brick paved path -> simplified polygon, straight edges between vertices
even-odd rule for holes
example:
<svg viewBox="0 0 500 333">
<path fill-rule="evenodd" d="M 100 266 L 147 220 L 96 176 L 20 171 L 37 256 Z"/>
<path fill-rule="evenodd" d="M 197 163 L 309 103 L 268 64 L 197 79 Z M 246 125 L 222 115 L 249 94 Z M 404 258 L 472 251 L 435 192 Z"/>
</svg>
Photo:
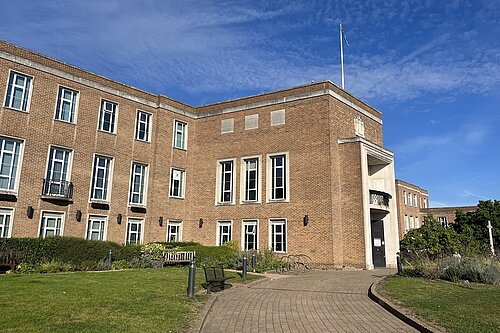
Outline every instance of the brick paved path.
<svg viewBox="0 0 500 333">
<path fill-rule="evenodd" d="M 233 288 L 219 293 L 205 321 L 201 331 L 206 333 L 225 332 L 237 333 L 270 332 L 373 332 L 418 332 L 390 314 L 380 306 L 369 299 L 367 293 L 369 285 L 390 272 L 386 270 L 375 270 L 373 271 L 314 271 L 296 276 L 267 281 L 248 287 Z"/>
</svg>

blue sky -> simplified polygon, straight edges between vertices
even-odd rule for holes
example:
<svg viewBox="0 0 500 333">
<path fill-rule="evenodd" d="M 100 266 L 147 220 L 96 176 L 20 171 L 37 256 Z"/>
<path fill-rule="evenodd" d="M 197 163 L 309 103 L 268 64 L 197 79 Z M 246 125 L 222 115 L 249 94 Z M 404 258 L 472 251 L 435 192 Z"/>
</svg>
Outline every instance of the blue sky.
<svg viewBox="0 0 500 333">
<path fill-rule="evenodd" d="M 383 112 L 385 146 L 396 153 L 396 177 L 429 190 L 431 206 L 472 205 L 483 199 L 500 199 L 500 1 L 420 0 L 350 1 L 189 1 L 97 1 L 18 1 L 0 0 L 0 38 L 147 91 L 163 94 L 191 105 L 200 105 L 327 79 L 340 85 L 338 23 L 342 20 L 350 46 L 345 52 L 346 90 Z"/>
</svg>

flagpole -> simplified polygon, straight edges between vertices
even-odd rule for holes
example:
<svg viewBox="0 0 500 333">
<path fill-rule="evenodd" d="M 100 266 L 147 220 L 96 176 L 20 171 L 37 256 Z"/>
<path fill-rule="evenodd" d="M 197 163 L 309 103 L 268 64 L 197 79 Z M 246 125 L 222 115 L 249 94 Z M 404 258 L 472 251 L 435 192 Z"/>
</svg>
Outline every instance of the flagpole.
<svg viewBox="0 0 500 333">
<path fill-rule="evenodd" d="M 343 90 L 344 88 L 344 70 L 343 51 L 343 39 L 342 41 L 343 36 L 342 25 L 340 21 L 340 28 L 339 32 L 340 40 L 340 48 L 341 66 L 341 86 Z"/>
</svg>

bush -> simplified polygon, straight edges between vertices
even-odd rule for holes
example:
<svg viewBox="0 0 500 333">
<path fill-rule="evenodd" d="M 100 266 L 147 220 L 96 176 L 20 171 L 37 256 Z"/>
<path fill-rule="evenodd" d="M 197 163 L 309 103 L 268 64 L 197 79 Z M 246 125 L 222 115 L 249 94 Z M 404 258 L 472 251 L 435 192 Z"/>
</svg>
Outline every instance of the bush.
<svg viewBox="0 0 500 333">
<path fill-rule="evenodd" d="M 37 270 L 40 273 L 52 273 L 65 272 L 72 271 L 73 267 L 69 264 L 62 263 L 57 261 L 52 261 L 50 262 L 44 263 L 40 264 L 40 265 Z"/>
<path fill-rule="evenodd" d="M 132 268 L 132 266 L 127 260 L 121 259 L 122 260 L 118 260 L 112 263 L 111 269 L 114 270 L 128 269 Z"/>
<path fill-rule="evenodd" d="M 238 251 L 231 247 L 227 246 L 202 246 L 198 245 L 196 246 L 190 245 L 192 246 L 185 246 L 179 249 L 185 251 L 196 251 L 196 264 L 199 266 L 221 266 L 225 268 L 234 268 L 237 264 Z"/>
<path fill-rule="evenodd" d="M 281 261 L 279 257 L 270 250 L 267 249 L 262 252 L 258 252 L 257 255 L 256 266 L 254 267 L 254 271 L 257 272 L 266 272 L 264 271 L 274 270 L 280 267 L 280 265 Z"/>
<path fill-rule="evenodd" d="M 17 274 L 27 274 L 36 273 L 36 269 L 31 265 L 27 263 L 21 263 L 17 265 L 15 272 Z"/>
</svg>

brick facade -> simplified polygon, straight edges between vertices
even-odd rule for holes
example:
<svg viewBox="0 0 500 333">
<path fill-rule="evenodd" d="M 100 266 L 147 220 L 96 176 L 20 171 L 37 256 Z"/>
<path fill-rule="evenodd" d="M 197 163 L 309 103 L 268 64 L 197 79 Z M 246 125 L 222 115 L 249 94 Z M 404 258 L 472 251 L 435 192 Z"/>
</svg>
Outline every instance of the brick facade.
<svg viewBox="0 0 500 333">
<path fill-rule="evenodd" d="M 43 213 L 56 212 L 65 214 L 61 235 L 86 237 L 88 218 L 93 215 L 106 217 L 106 239 L 120 243 L 126 242 L 128 219 L 133 218 L 144 219 L 140 236 L 143 242 L 166 241 L 168 221 L 181 221 L 182 240 L 212 245 L 217 243 L 218 221 L 232 221 L 231 238 L 242 243 L 243 220 L 257 220 L 258 249 L 270 248 L 271 219 L 283 219 L 286 223 L 286 253 L 301 253 L 309 255 L 319 266 L 373 268 L 371 222 L 382 219 L 385 230 L 384 260 L 387 266 L 394 266 L 398 236 L 396 211 L 394 183 L 393 154 L 383 148 L 381 113 L 327 81 L 200 107 L 192 107 L 160 95 L 153 95 L 4 42 L 0 42 L 0 90 L 7 93 L 11 70 L 31 77 L 29 108 L 26 112 L 12 109 L 4 97 L 0 111 L 0 137 L 20 140 L 23 152 L 20 156 L 17 191 L 1 190 L 0 208 L 14 208 L 11 229 L 11 237 L 39 237 Z M 44 197 L 42 191 L 43 181 L 47 176 L 50 147 L 60 147 L 71 153 L 67 180 L 72 183 L 73 192 L 70 198 Z M 90 200 L 95 154 L 112 158 L 109 179 L 109 196 L 104 203 Z M 54 119 L 60 85 L 78 92 L 77 114 L 75 124 Z M 139 207 L 130 204 L 131 167 L 134 162 L 147 166 L 147 180 L 145 184 L 145 202 Z M 258 190 L 260 201 L 248 203 L 243 200 L 245 185 L 244 161 L 246 157 L 258 158 Z M 270 200 L 270 193 L 277 183 L 272 183 L 275 170 L 269 162 L 277 155 L 286 156 L 286 200 Z M 218 164 L 221 160 L 233 160 L 232 203 L 218 204 L 221 183 Z M 117 103 L 115 134 L 99 130 L 101 100 Z M 135 140 L 137 110 L 151 114 L 150 142 Z M 170 196 L 171 168 L 183 171 L 184 192 L 181 199 Z M 187 149 L 180 149 L 172 147 L 176 120 L 187 125 Z M 271 111 L 284 110 L 285 123 L 271 127 Z M 258 115 L 258 128 L 245 129 L 245 116 Z M 221 120 L 234 119 L 233 132 L 221 134 Z M 33 216 L 28 218 L 27 207 L 33 207 Z M 309 217 L 309 223 L 304 226 L 304 215 Z M 390 201 L 372 201 L 383 198 Z M 81 212 L 81 221 L 76 220 Z"/>
</svg>

